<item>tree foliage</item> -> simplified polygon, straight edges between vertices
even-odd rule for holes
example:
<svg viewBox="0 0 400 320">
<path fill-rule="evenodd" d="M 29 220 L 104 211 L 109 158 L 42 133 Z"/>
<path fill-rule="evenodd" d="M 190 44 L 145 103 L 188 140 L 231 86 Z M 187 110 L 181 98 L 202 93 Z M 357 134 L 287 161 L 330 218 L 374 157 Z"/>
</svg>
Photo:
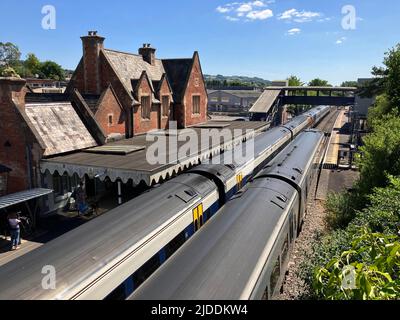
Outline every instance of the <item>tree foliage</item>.
<svg viewBox="0 0 400 320">
<path fill-rule="evenodd" d="M 373 188 L 378 187 L 386 186 L 389 181 L 387 179 L 387 174 L 396 176 L 400 174 L 400 118 L 394 115 L 390 114 L 384 116 L 380 119 L 375 119 L 373 123 L 373 131 L 364 138 L 364 144 L 360 149 L 360 154 L 357 161 L 360 171 L 360 179 L 358 186 L 362 194 L 366 195 L 370 194 Z"/>
<path fill-rule="evenodd" d="M 40 66 L 40 71 L 43 77 L 45 78 L 57 80 L 64 80 L 65 76 L 64 72 L 61 66 L 56 63 L 52 61 L 44 61 Z"/>
<path fill-rule="evenodd" d="M 400 269 L 400 242 L 397 236 L 386 235 L 379 233 L 374 233 L 369 229 L 364 226 L 352 242 L 351 248 L 341 254 L 339 258 L 334 258 L 325 266 L 316 270 L 314 277 L 313 286 L 318 296 L 324 299 L 331 300 L 388 300 L 400 297 L 400 281 L 398 276 Z"/>
<path fill-rule="evenodd" d="M 358 87 L 358 82 L 356 81 L 346 81 L 342 83 L 341 86 L 342 87 Z"/>
<path fill-rule="evenodd" d="M 382 67 L 373 67 L 372 72 L 374 79 L 371 81 L 366 83 L 360 90 L 361 95 L 365 97 L 370 97 L 379 95 L 386 94 L 388 99 L 393 107 L 400 111 L 400 43 L 393 48 L 388 51 L 385 55 Z"/>
<path fill-rule="evenodd" d="M 341 299 L 396 299 L 400 298 L 399 284 L 400 250 L 398 233 L 400 225 L 400 178 L 388 176 L 389 186 L 382 188 L 375 188 L 369 197 L 370 205 L 366 208 L 357 212 L 355 217 L 345 229 L 339 229 L 324 237 L 315 244 L 313 253 L 302 266 L 302 276 L 312 287 L 312 298 L 336 300 Z M 346 276 L 351 268 L 354 282 L 352 288 L 346 287 Z"/>
<path fill-rule="evenodd" d="M 299 77 L 292 75 L 286 79 L 288 80 L 288 85 L 291 86 L 304 86 L 305 83 L 301 81 L 301 79 Z"/>
<path fill-rule="evenodd" d="M 331 86 L 327 80 L 323 80 L 318 78 L 311 80 L 308 85 L 310 86 L 319 87 L 331 87 Z"/>
<path fill-rule="evenodd" d="M 42 65 L 40 61 L 36 56 L 35 54 L 31 53 L 30 52 L 27 56 L 26 60 L 24 62 L 24 66 L 28 71 L 29 69 L 30 76 L 34 76 L 37 74 L 38 76 L 40 72 L 41 74 L 41 69 Z"/>
<path fill-rule="evenodd" d="M 0 42 L 0 66 L 4 65 L 8 67 L 12 66 L 14 63 L 20 60 L 21 54 L 18 47 L 14 44 L 9 42 L 6 43 Z"/>
<path fill-rule="evenodd" d="M 27 55 L 26 60 L 21 60 L 21 54 L 17 46 L 12 43 L 0 43 L 0 74 L 4 75 L 7 74 L 14 74 L 24 78 L 31 77 L 37 77 L 44 79 L 65 80 L 65 72 L 60 65 L 52 61 L 41 62 L 34 53 L 30 53 Z"/>
</svg>

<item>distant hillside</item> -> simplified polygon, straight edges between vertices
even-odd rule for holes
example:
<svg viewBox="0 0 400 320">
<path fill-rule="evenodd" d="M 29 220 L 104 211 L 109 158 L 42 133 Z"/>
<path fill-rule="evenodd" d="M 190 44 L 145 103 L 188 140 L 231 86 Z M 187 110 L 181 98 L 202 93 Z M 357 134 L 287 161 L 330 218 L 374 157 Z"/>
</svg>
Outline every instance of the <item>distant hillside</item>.
<svg viewBox="0 0 400 320">
<path fill-rule="evenodd" d="M 238 76 L 234 76 L 212 75 L 204 75 L 208 87 L 221 87 L 219 86 L 226 87 L 262 87 L 270 85 L 271 81 L 256 77 Z"/>
</svg>

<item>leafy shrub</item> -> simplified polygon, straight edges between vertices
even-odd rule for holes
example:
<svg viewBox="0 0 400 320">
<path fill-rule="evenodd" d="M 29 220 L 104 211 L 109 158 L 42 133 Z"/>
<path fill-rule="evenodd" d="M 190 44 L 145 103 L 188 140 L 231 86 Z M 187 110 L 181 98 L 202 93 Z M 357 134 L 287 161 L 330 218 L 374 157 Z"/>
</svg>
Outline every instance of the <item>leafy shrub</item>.
<svg viewBox="0 0 400 320">
<path fill-rule="evenodd" d="M 355 218 L 358 205 L 357 195 L 353 194 L 349 192 L 344 192 L 342 193 L 333 193 L 329 194 L 327 200 L 325 204 L 326 214 L 325 221 L 327 225 L 328 229 L 333 230 L 347 227 L 348 224 Z"/>
<path fill-rule="evenodd" d="M 398 277 L 400 269 L 400 242 L 397 236 L 391 236 L 378 233 L 372 233 L 369 229 L 364 227 L 353 241 L 350 250 L 344 251 L 339 258 L 334 258 L 327 264 L 324 267 L 316 269 L 313 279 L 313 288 L 318 297 L 329 300 L 386 300 L 400 298 L 400 282 Z"/>
</svg>

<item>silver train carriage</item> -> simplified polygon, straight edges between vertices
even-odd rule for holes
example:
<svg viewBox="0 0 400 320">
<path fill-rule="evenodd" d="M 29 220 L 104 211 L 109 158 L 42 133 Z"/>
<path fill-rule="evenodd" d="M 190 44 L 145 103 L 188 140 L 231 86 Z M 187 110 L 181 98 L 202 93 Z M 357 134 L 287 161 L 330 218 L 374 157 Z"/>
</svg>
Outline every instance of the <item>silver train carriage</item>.
<svg viewBox="0 0 400 320">
<path fill-rule="evenodd" d="M 229 201 L 210 222 L 178 251 L 133 294 L 129 299 L 210 300 L 241 299 L 273 299 L 279 292 L 283 282 L 290 254 L 304 215 L 307 198 L 307 190 L 320 158 L 318 154 L 323 137 L 322 133 L 315 131 L 303 132 L 277 157 L 240 192 Z"/>
</svg>

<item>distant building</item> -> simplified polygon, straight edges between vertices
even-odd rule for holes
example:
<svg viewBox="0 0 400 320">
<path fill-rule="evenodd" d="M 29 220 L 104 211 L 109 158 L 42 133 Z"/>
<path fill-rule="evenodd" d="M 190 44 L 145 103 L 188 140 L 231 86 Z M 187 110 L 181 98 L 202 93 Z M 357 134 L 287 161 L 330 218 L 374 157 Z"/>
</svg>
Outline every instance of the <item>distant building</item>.
<svg viewBox="0 0 400 320">
<path fill-rule="evenodd" d="M 50 79 L 46 79 L 28 78 L 26 81 L 27 85 L 32 92 L 37 93 L 64 93 L 68 85 L 68 81 L 59 81 Z"/>
<path fill-rule="evenodd" d="M 248 112 L 249 110 L 261 95 L 261 92 L 252 90 L 209 90 L 208 93 L 209 104 L 208 105 L 208 110 L 211 112 Z"/>
</svg>

